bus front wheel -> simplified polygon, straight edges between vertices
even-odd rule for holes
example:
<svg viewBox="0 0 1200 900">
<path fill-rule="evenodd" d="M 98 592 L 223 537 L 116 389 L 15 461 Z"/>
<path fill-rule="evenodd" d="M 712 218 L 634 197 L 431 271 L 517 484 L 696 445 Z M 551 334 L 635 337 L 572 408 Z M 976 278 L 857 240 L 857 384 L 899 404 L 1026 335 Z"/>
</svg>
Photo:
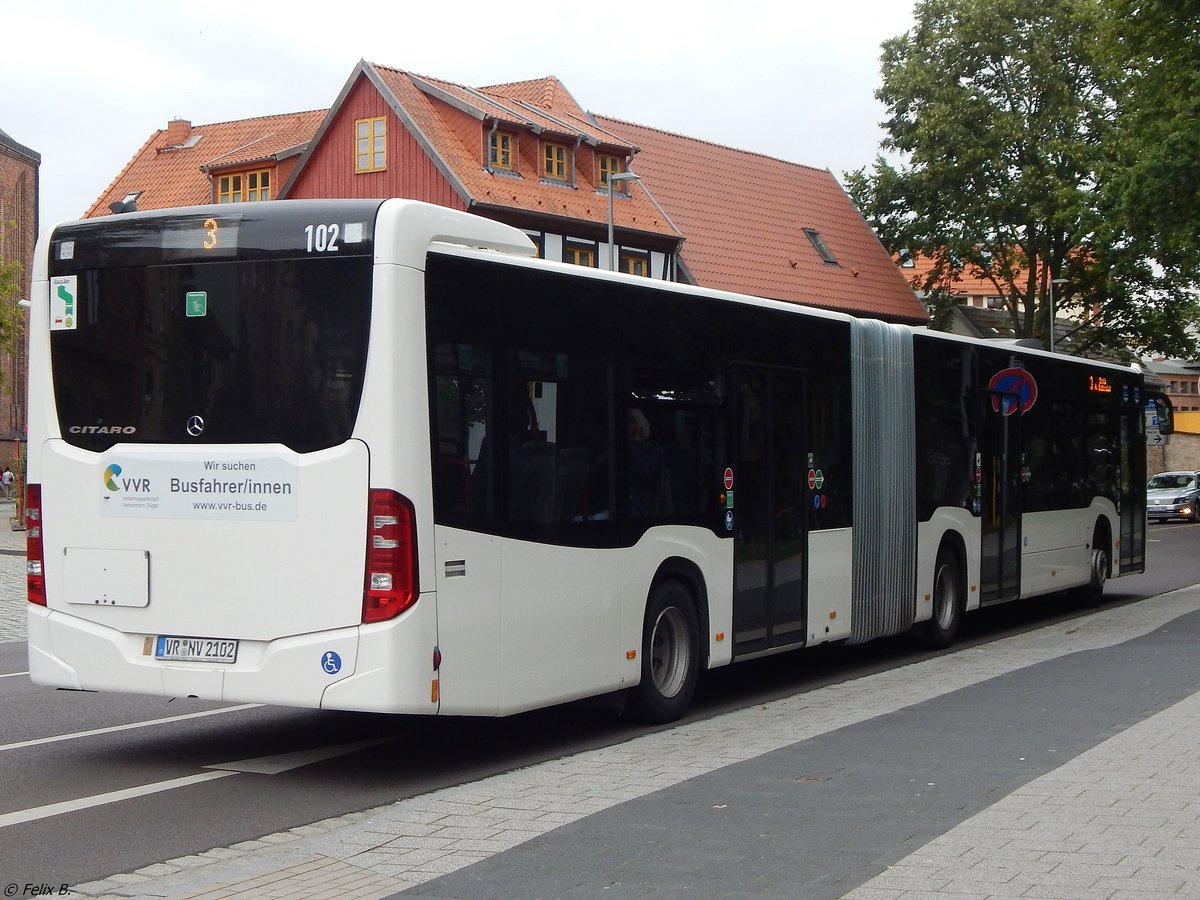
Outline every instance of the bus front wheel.
<svg viewBox="0 0 1200 900">
<path fill-rule="evenodd" d="M 1100 605 L 1103 600 L 1103 595 L 1109 572 L 1109 544 L 1106 539 L 1106 533 L 1098 526 L 1094 535 L 1090 552 L 1090 576 L 1089 583 L 1079 591 L 1084 607 L 1091 608 Z"/>
<path fill-rule="evenodd" d="M 641 655 L 641 679 L 639 685 L 631 690 L 629 701 L 630 712 L 639 720 L 659 724 L 676 720 L 684 714 L 691 702 L 699 676 L 700 652 L 697 619 L 692 596 L 685 586 L 675 579 L 659 583 L 651 592 L 644 622 Z"/>
</svg>

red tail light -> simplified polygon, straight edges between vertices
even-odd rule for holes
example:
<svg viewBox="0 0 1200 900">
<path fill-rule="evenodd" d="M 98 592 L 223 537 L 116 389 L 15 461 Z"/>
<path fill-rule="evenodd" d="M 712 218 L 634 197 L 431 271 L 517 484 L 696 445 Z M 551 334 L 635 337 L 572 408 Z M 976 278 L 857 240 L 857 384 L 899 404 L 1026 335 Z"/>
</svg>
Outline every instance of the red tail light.
<svg viewBox="0 0 1200 900">
<path fill-rule="evenodd" d="M 29 603 L 47 606 L 44 576 L 44 556 L 42 535 L 41 496 L 41 484 L 27 484 L 25 490 L 26 509 L 25 514 L 27 571 L 27 594 Z"/>
<path fill-rule="evenodd" d="M 362 620 L 363 624 L 386 621 L 393 618 L 414 604 L 419 594 L 417 563 L 415 510 L 410 501 L 395 491 L 372 488 L 369 498 L 366 567 Z"/>
</svg>

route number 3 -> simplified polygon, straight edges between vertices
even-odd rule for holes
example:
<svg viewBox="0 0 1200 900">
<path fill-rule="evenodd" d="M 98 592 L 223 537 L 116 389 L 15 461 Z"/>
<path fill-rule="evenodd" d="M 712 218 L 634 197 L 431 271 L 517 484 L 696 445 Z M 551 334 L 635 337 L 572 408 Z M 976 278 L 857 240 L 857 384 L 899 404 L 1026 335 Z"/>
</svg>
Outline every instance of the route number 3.
<svg viewBox="0 0 1200 900">
<path fill-rule="evenodd" d="M 340 226 L 336 224 L 325 224 L 313 225 L 305 225 L 306 245 L 306 252 L 313 253 L 339 252 L 340 248 L 338 243 L 340 236 Z"/>
</svg>

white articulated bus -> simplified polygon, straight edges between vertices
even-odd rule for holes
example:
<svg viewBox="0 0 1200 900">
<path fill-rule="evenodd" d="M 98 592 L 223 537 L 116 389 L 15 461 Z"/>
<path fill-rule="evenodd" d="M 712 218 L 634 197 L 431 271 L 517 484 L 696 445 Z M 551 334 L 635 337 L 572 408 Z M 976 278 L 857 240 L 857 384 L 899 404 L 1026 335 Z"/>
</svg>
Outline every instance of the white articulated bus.
<svg viewBox="0 0 1200 900">
<path fill-rule="evenodd" d="M 524 233 L 486 219 L 412 201 L 274 201 L 139 213 L 59 225 L 41 239 L 35 268 L 29 354 L 28 557 L 30 674 L 39 685 L 416 714 L 502 715 L 622 689 L 642 717 L 663 722 L 683 715 L 701 670 L 775 652 L 835 641 L 855 643 L 916 628 L 935 644 L 950 644 L 964 613 L 987 604 L 1077 587 L 1095 596 L 1109 577 L 1145 567 L 1145 388 L 1138 370 L 952 337 L 775 302 L 538 260 Z"/>
</svg>

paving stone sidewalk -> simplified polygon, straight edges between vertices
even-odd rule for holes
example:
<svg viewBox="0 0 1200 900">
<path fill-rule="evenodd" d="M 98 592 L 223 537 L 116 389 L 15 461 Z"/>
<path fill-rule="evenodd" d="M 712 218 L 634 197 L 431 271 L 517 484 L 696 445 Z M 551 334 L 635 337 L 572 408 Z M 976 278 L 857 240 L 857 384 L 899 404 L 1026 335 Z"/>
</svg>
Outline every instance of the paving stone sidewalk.
<svg viewBox="0 0 1200 900">
<path fill-rule="evenodd" d="M 735 764 L 1058 657 L 1119 644 L 1200 609 L 1199 585 L 889 671 L 638 738 L 634 740 L 351 815 L 74 887 L 76 893 L 91 897 L 381 897 L 420 886 L 600 812 Z M 855 900 L 931 897 L 1121 897 L 1200 896 L 1200 697 L 1192 695 L 1004 797 L 850 893 Z M 582 886 L 576 896 L 606 895 Z M 688 896 L 733 896 L 737 894 L 690 892 Z"/>
<path fill-rule="evenodd" d="M 10 521 L 14 514 L 14 502 L 0 500 L 0 641 L 11 641 L 24 640 L 26 636 L 26 598 L 25 546 L 26 536 L 24 530 L 12 530 Z"/>
</svg>

